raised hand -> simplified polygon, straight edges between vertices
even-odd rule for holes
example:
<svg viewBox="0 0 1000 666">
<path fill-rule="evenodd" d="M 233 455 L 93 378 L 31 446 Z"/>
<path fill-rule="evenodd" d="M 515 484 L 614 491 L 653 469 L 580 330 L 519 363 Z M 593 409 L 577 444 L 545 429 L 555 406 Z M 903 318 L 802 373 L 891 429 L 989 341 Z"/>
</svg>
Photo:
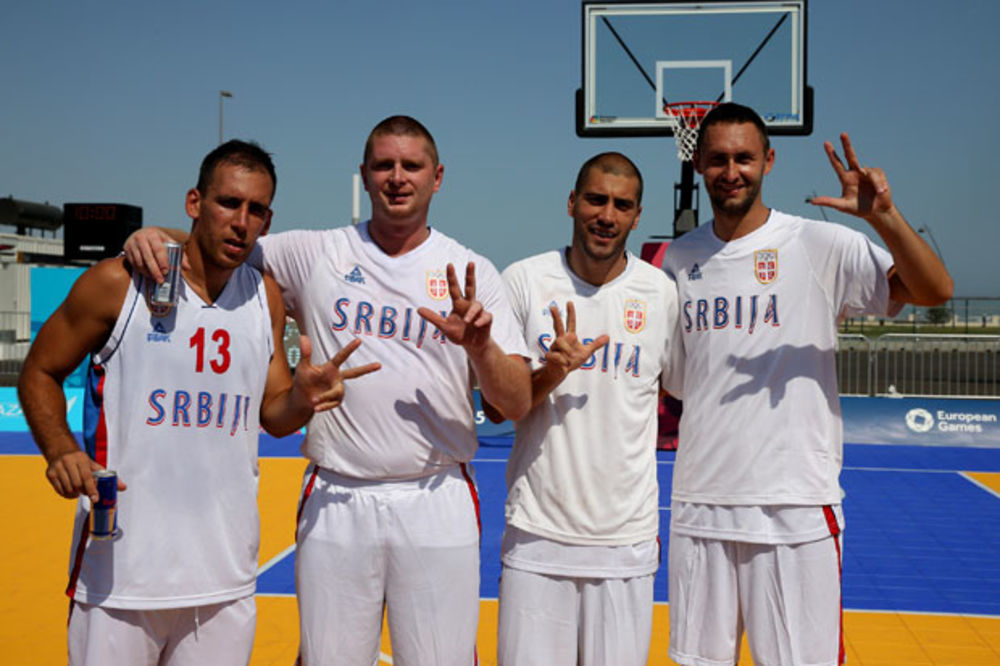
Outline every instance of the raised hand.
<svg viewBox="0 0 1000 666">
<path fill-rule="evenodd" d="M 610 340 L 609 335 L 602 335 L 585 345 L 576 335 L 576 318 L 575 307 L 573 301 L 567 301 L 567 319 L 565 327 L 561 318 L 558 307 L 554 304 L 549 307 L 553 322 L 555 337 L 545 357 L 546 366 L 554 370 L 558 370 L 563 377 L 581 366 L 598 350 L 607 345 Z"/>
<path fill-rule="evenodd" d="M 492 316 L 476 298 L 475 266 L 473 262 L 468 262 L 466 269 L 464 294 L 459 285 L 455 268 L 450 262 L 447 266 L 447 277 L 449 292 L 452 302 L 452 311 L 444 318 L 439 313 L 424 307 L 418 309 L 418 314 L 439 329 L 450 341 L 463 347 L 470 353 L 484 350 L 490 341 Z"/>
<path fill-rule="evenodd" d="M 846 169 L 830 142 L 825 142 L 824 147 L 829 160 L 841 183 L 842 193 L 840 197 L 816 197 L 811 200 L 811 204 L 831 207 L 841 212 L 863 218 L 870 221 L 874 217 L 892 210 L 893 204 L 886 176 L 880 168 L 862 167 L 847 133 L 841 133 L 841 139 L 847 164 Z"/>
<path fill-rule="evenodd" d="M 382 364 L 375 362 L 352 368 L 341 369 L 342 365 L 361 344 L 361 338 L 354 339 L 323 364 L 313 365 L 311 361 L 311 343 L 307 336 L 300 334 L 300 346 L 301 358 L 294 375 L 294 389 L 300 392 L 312 406 L 315 413 L 334 409 L 342 403 L 345 392 L 344 381 L 365 375 L 380 369 Z"/>
</svg>

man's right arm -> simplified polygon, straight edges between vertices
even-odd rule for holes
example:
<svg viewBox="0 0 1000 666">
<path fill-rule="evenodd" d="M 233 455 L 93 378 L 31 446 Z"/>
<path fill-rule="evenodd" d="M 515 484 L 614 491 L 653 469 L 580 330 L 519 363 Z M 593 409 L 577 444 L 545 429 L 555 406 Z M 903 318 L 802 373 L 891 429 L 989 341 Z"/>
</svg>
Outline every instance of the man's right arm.
<svg viewBox="0 0 1000 666">
<path fill-rule="evenodd" d="M 130 280 L 121 258 L 104 260 L 88 270 L 77 280 L 66 299 L 41 328 L 26 357 L 18 383 L 19 400 L 35 441 L 48 465 L 46 474 L 55 491 L 68 499 L 84 493 L 96 500 L 97 494 L 92 471 L 101 467 L 81 450 L 68 425 L 63 381 L 84 359 L 88 353 L 101 347 L 113 328 Z"/>
<path fill-rule="evenodd" d="M 167 253 L 164 243 L 171 240 L 181 243 L 186 242 L 190 232 L 179 229 L 156 227 L 143 227 L 129 235 L 123 248 L 126 259 L 136 271 L 161 283 L 168 268 Z"/>
</svg>

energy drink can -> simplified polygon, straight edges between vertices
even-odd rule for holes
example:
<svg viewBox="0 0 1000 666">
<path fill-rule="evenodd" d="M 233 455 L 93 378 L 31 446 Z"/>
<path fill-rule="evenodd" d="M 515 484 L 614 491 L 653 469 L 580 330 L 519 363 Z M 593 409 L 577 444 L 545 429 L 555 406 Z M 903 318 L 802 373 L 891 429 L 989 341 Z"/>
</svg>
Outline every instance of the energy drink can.
<svg viewBox="0 0 1000 666">
<path fill-rule="evenodd" d="M 167 252 L 168 266 L 163 282 L 155 286 L 150 299 L 153 304 L 164 306 L 175 306 L 177 302 L 181 275 L 181 266 L 183 254 L 183 248 L 181 244 L 173 241 L 168 241 L 164 244 Z"/>
<path fill-rule="evenodd" d="M 99 499 L 91 508 L 90 517 L 90 538 L 97 540 L 108 540 L 113 538 L 117 531 L 117 472 L 108 470 L 97 470 L 93 473 L 97 487 Z"/>
</svg>

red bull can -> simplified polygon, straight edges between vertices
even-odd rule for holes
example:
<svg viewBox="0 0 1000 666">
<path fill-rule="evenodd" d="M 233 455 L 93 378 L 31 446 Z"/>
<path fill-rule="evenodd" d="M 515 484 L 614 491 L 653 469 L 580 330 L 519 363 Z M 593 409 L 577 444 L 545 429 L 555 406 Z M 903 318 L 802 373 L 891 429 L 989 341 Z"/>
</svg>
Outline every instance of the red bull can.
<svg viewBox="0 0 1000 666">
<path fill-rule="evenodd" d="M 175 306 L 177 302 L 181 275 L 181 266 L 183 254 L 183 248 L 181 244 L 173 241 L 168 241 L 164 243 L 167 252 L 168 266 L 163 282 L 155 286 L 150 300 L 154 304 L 164 306 Z"/>
<path fill-rule="evenodd" d="M 109 470 L 96 470 L 93 474 L 96 482 L 99 498 L 97 502 L 93 504 L 90 514 L 90 538 L 97 540 L 108 540 L 113 538 L 117 531 L 117 472 Z"/>
</svg>

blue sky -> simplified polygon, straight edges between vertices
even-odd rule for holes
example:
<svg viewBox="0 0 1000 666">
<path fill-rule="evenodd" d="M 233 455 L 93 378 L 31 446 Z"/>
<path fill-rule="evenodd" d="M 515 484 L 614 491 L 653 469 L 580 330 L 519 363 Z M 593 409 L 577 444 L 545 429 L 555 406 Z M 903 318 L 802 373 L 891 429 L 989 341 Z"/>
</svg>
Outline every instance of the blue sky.
<svg viewBox="0 0 1000 666">
<path fill-rule="evenodd" d="M 111 201 L 143 206 L 145 223 L 187 227 L 182 203 L 203 155 L 217 143 L 219 90 L 233 91 L 224 106 L 225 136 L 254 139 L 274 153 L 279 179 L 273 230 L 338 226 L 350 222 L 350 177 L 357 169 L 365 136 L 377 121 L 396 112 L 416 116 L 435 134 L 445 169 L 444 183 L 431 208 L 432 224 L 491 258 L 501 268 L 519 258 L 568 243 L 571 231 L 565 203 L 580 162 L 601 150 L 622 150 L 636 161 L 646 177 L 645 211 L 629 245 L 635 252 L 650 235 L 670 233 L 674 183 L 681 175 L 671 138 L 581 139 L 574 134 L 574 92 L 580 85 L 580 3 L 575 0 L 438 2 L 203 2 L 137 3 L 116 1 L 6 3 L 0 53 L 0 195 L 33 201 Z M 810 193 L 838 193 L 837 182 L 822 151 L 822 142 L 848 130 L 865 164 L 885 168 L 897 205 L 914 226 L 929 226 L 956 281 L 956 296 L 1000 296 L 1000 230 L 990 164 L 1000 148 L 998 83 L 1000 4 L 986 0 L 810 0 L 808 20 L 808 78 L 815 91 L 815 131 L 810 137 L 775 137 L 776 167 L 764 184 L 764 203 L 791 213 L 820 217 L 804 200 Z M 829 219 L 863 230 L 866 225 L 829 210 Z"/>
</svg>

